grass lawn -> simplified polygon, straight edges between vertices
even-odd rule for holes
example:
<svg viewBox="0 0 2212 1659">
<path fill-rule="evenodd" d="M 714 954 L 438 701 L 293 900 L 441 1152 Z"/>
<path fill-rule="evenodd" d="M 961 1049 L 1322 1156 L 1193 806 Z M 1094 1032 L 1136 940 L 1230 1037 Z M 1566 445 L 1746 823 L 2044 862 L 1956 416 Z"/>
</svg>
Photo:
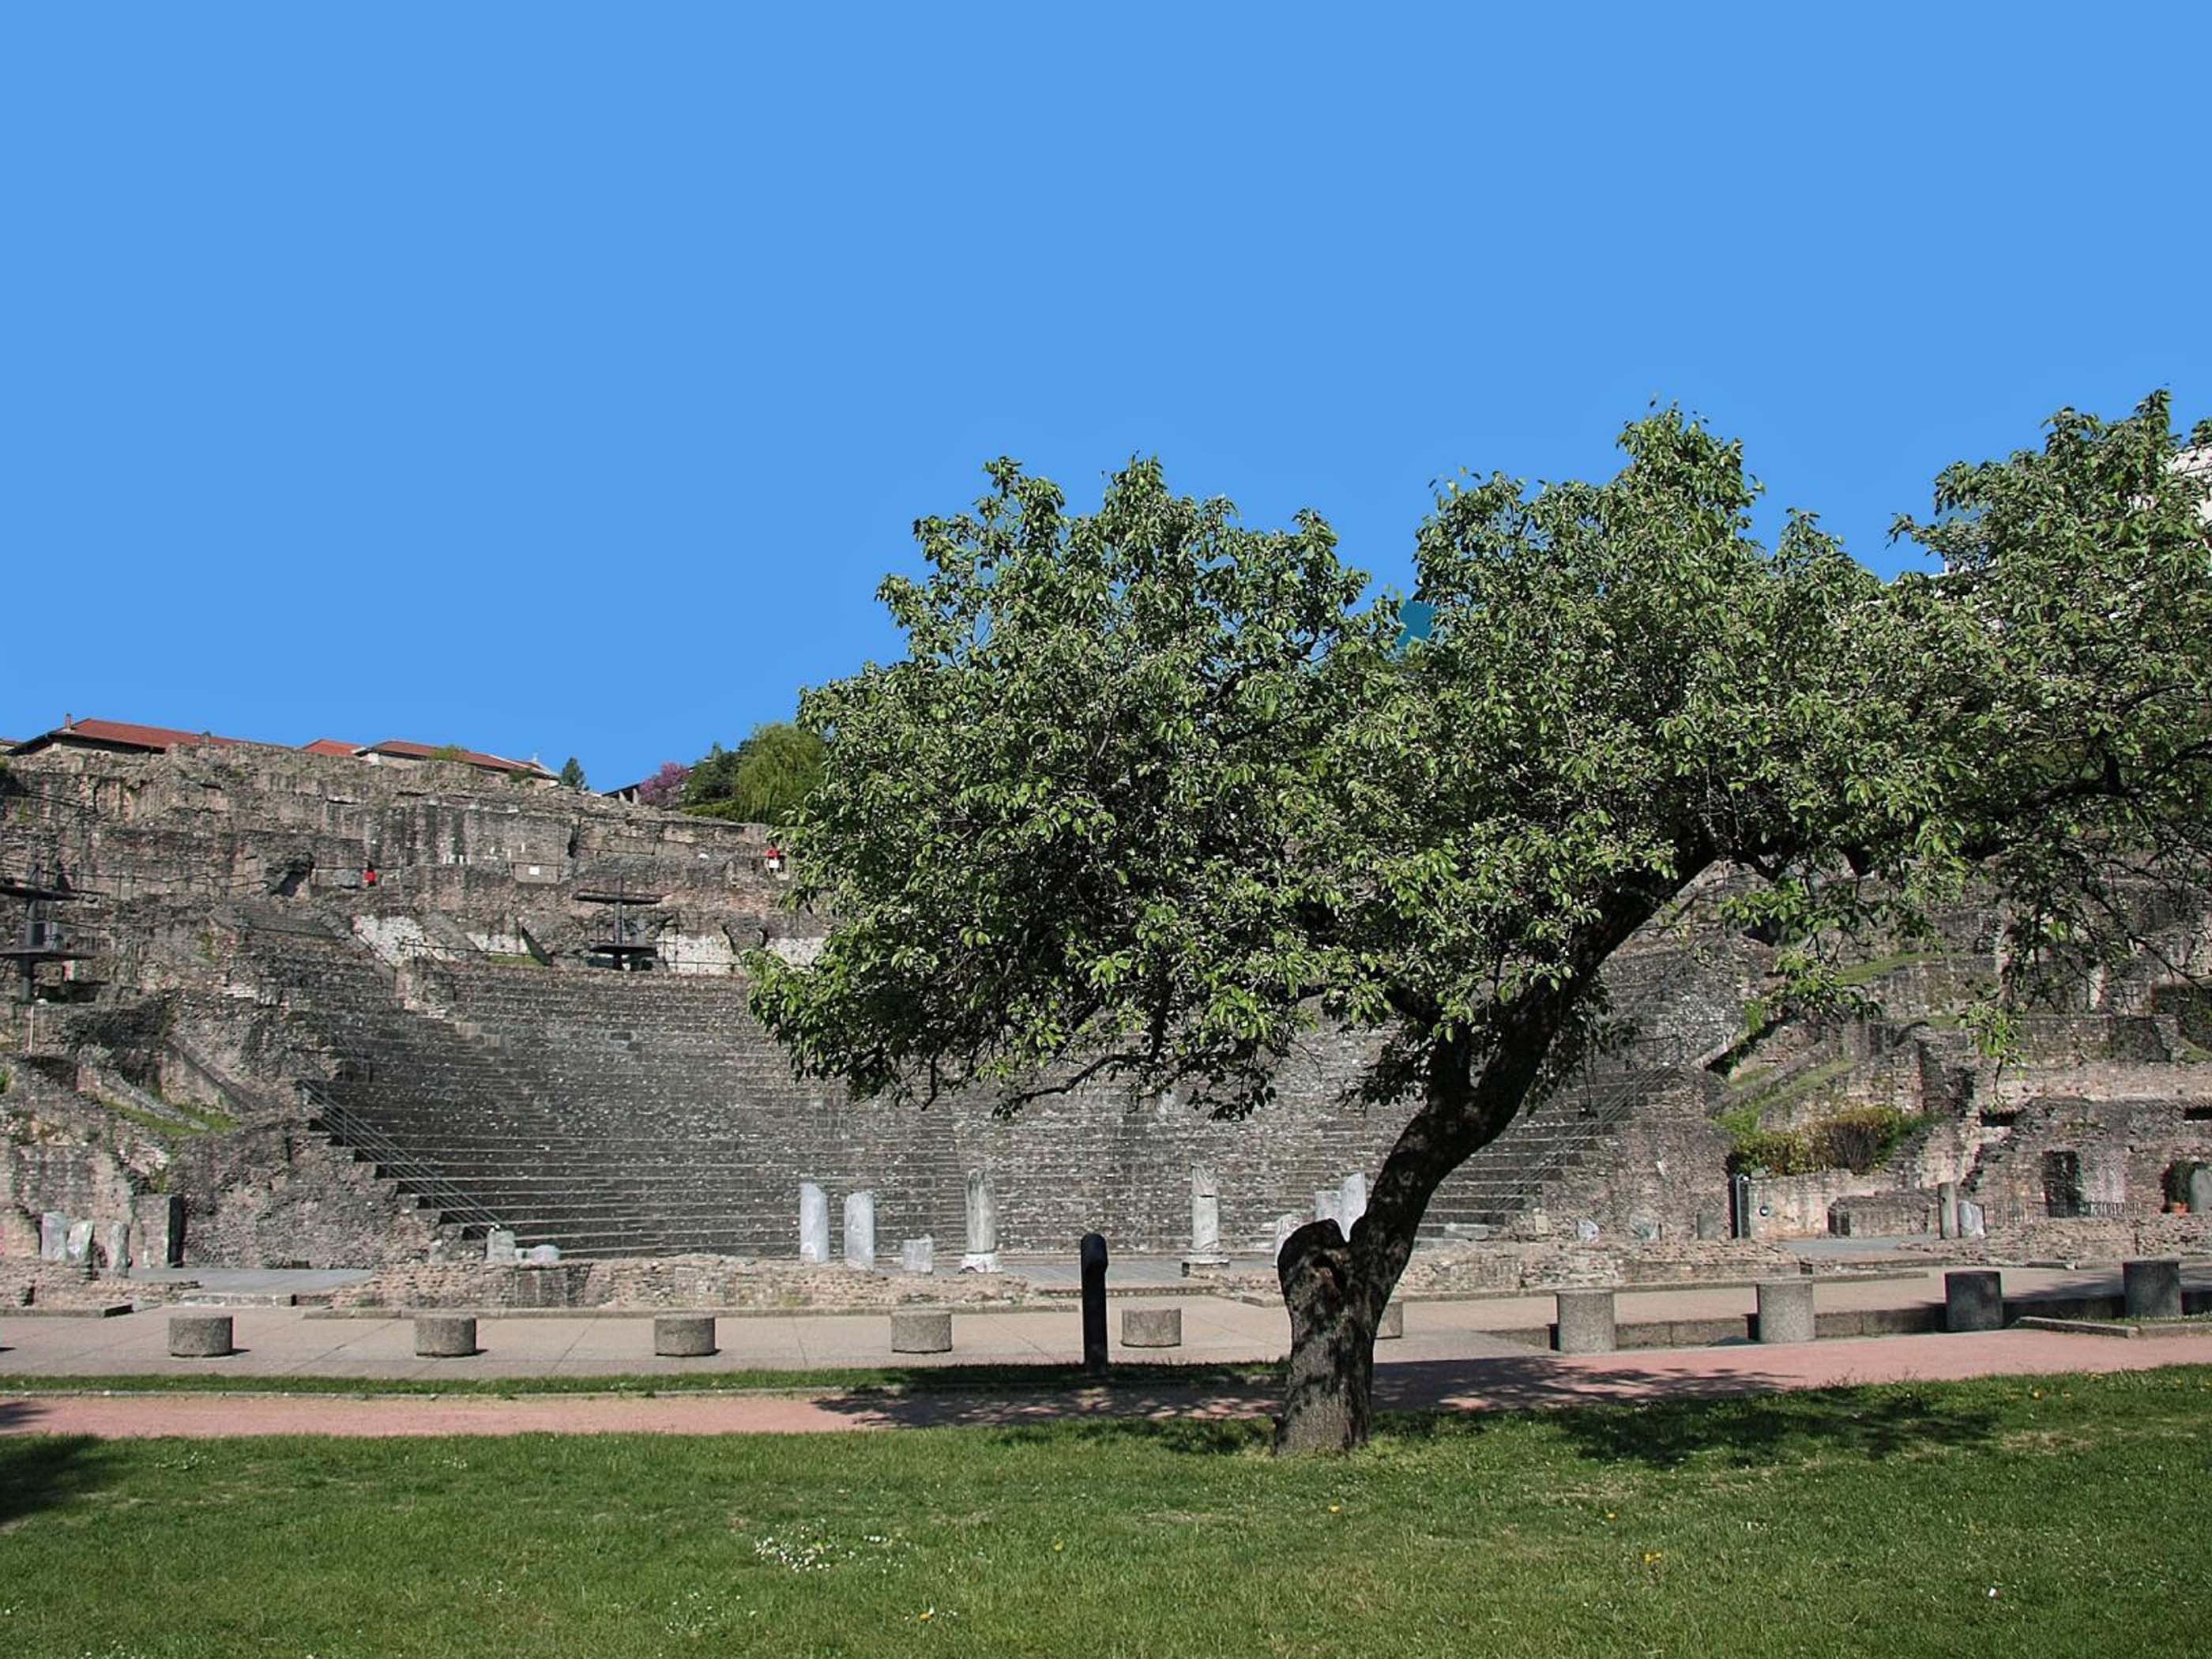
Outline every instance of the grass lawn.
<svg viewBox="0 0 2212 1659">
<path fill-rule="evenodd" d="M 792 1437 L 154 1441 L 0 1440 L 0 1655 L 180 1656 L 842 1655 L 2137 1655 L 2197 1651 L 2212 1594 L 2212 1367 L 2129 1374 L 1826 1391 L 1728 1402 L 1394 1422 L 1372 1449 L 1352 1459 L 1277 1462 L 1264 1455 L 1265 1425 L 1101 1423 Z"/>
</svg>

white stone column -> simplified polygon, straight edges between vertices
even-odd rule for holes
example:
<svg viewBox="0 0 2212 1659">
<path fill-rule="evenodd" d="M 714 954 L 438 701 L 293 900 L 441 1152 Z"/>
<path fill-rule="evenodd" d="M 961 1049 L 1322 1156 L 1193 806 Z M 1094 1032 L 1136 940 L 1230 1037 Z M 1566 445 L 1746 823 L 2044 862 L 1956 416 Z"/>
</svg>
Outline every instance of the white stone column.
<svg viewBox="0 0 2212 1659">
<path fill-rule="evenodd" d="M 848 1194 L 845 1200 L 843 1226 L 843 1257 L 846 1267 L 864 1271 L 873 1271 L 875 1265 L 875 1194 L 864 1190 Z"/>
<path fill-rule="evenodd" d="M 1186 1277 L 1194 1272 L 1213 1272 L 1229 1265 L 1229 1259 L 1222 1251 L 1220 1239 L 1219 1183 L 1212 1171 L 1201 1167 L 1192 1170 L 1190 1179 L 1191 1212 L 1191 1248 L 1182 1266 Z"/>
<path fill-rule="evenodd" d="M 998 1246 L 995 1202 L 987 1172 L 978 1170 L 969 1171 L 966 1182 L 966 1249 L 961 1262 L 961 1272 L 997 1273 L 1001 1270 Z"/>
<path fill-rule="evenodd" d="M 1348 1239 L 1354 1224 L 1364 1214 L 1368 1201 L 1367 1182 L 1364 1173 L 1353 1172 L 1344 1176 L 1340 1185 L 1337 1216 L 1341 1229 Z"/>
<path fill-rule="evenodd" d="M 826 1264 L 830 1252 L 828 1197 L 817 1183 L 803 1182 L 799 1189 L 799 1259 L 805 1263 Z"/>
</svg>

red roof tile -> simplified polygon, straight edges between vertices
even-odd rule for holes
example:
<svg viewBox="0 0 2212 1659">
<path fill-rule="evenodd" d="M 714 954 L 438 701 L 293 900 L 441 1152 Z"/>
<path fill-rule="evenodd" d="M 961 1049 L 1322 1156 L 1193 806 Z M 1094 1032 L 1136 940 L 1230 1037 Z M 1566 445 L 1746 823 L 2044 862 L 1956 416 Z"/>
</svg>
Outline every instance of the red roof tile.
<svg viewBox="0 0 2212 1659">
<path fill-rule="evenodd" d="M 17 744 L 18 752 L 70 741 L 143 750 L 165 751 L 180 745 L 209 744 L 228 745 L 248 745 L 249 740 L 126 722 L 82 718 Z"/>
<path fill-rule="evenodd" d="M 321 738 L 303 745 L 303 751 L 325 756 L 352 757 L 360 753 L 358 746 L 335 739 Z"/>
<path fill-rule="evenodd" d="M 547 776 L 554 775 L 537 763 L 512 760 L 483 752 L 462 750 L 453 745 L 431 745 L 404 740 L 385 740 L 358 752 L 386 755 L 395 757 L 423 760 L 434 758 L 453 760 L 488 769 Z"/>
</svg>

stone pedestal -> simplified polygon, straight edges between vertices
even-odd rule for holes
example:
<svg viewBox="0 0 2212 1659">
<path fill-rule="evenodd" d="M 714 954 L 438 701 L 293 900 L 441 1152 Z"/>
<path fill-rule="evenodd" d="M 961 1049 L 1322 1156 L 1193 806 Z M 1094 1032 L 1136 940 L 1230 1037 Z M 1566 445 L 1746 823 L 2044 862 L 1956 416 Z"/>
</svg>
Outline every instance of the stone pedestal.
<svg viewBox="0 0 2212 1659">
<path fill-rule="evenodd" d="M 901 1268 L 906 1274 L 927 1275 L 933 1273 L 933 1236 L 926 1236 L 920 1238 L 902 1241 L 901 1248 Z"/>
<path fill-rule="evenodd" d="M 799 1189 L 799 1254 L 800 1261 L 817 1265 L 828 1262 L 830 1250 L 828 1198 L 825 1192 L 817 1183 L 802 1182 Z"/>
<path fill-rule="evenodd" d="M 67 1243 L 70 1225 L 70 1218 L 61 1212 L 47 1212 L 42 1213 L 40 1224 L 40 1257 L 44 1261 L 60 1262 L 67 1260 Z"/>
<path fill-rule="evenodd" d="M 477 1352 L 477 1321 L 471 1316 L 424 1315 L 414 1319 L 414 1352 L 417 1357 L 432 1358 L 469 1357 Z"/>
<path fill-rule="evenodd" d="M 2180 1318 L 2183 1311 L 2179 1258 L 2153 1258 L 2128 1261 L 2123 1263 L 2124 1310 L 2128 1318 L 2136 1319 Z"/>
<path fill-rule="evenodd" d="M 902 1310 L 891 1313 L 891 1349 L 896 1353 L 936 1353 L 950 1352 L 952 1348 L 951 1313 L 945 1310 Z"/>
<path fill-rule="evenodd" d="M 1609 1288 L 1562 1290 L 1556 1293 L 1556 1350 L 1562 1354 L 1591 1354 L 1613 1352 L 1616 1346 L 1615 1292 Z"/>
<path fill-rule="evenodd" d="M 1391 1340 L 1402 1339 L 1404 1334 L 1404 1310 L 1402 1304 L 1395 1301 L 1387 1304 L 1379 1317 L 1376 1334 L 1376 1340 Z"/>
<path fill-rule="evenodd" d="M 716 1320 L 711 1316 L 658 1316 L 653 1320 L 653 1352 L 657 1357 L 704 1357 L 716 1353 Z"/>
<path fill-rule="evenodd" d="M 123 1221 L 100 1224 L 95 1243 L 99 1267 L 102 1272 L 121 1276 L 126 1273 L 132 1261 L 131 1245 L 131 1224 Z"/>
<path fill-rule="evenodd" d="M 172 1357 L 186 1358 L 224 1357 L 234 1352 L 233 1316 L 226 1314 L 179 1313 L 169 1316 L 167 1333 L 168 1352 Z"/>
<path fill-rule="evenodd" d="M 516 1263 L 520 1256 L 516 1233 L 512 1230 L 495 1227 L 489 1230 L 486 1237 L 486 1260 L 488 1263 L 506 1265 Z"/>
<path fill-rule="evenodd" d="M 2187 1200 L 2192 1215 L 2212 1214 L 2212 1164 L 2200 1164 L 2191 1172 L 2187 1188 Z"/>
<path fill-rule="evenodd" d="M 966 1242 L 960 1270 L 963 1272 L 996 1273 L 1000 1271 L 994 1197 L 987 1173 L 980 1170 L 969 1171 L 966 1181 L 965 1206 Z"/>
<path fill-rule="evenodd" d="M 1302 1225 L 1305 1224 L 1305 1218 L 1293 1213 L 1285 1213 L 1277 1218 L 1273 1229 L 1270 1252 L 1270 1262 L 1279 1261 L 1284 1247 L 1291 1235 Z"/>
<path fill-rule="evenodd" d="M 1121 1341 L 1125 1347 L 1161 1348 L 1177 1347 L 1182 1345 L 1182 1310 L 1178 1308 L 1127 1308 L 1121 1313 Z"/>
<path fill-rule="evenodd" d="M 845 1200 L 842 1244 L 845 1266 L 865 1272 L 875 1269 L 875 1195 L 871 1190 L 849 1194 Z"/>
<path fill-rule="evenodd" d="M 1954 1333 L 1998 1330 L 2003 1327 L 2003 1301 L 2001 1271 L 1974 1269 L 1947 1272 L 1944 1279 L 1946 1297 L 1945 1330 Z"/>
<path fill-rule="evenodd" d="M 1340 1194 L 1337 1188 L 1316 1189 L 1313 1195 L 1313 1218 L 1316 1222 L 1334 1219 L 1342 1226 L 1340 1212 Z"/>
<path fill-rule="evenodd" d="M 1814 1283 L 1808 1276 L 1760 1281 L 1756 1286 L 1758 1339 L 1761 1344 L 1806 1342 L 1815 1338 Z"/>
</svg>

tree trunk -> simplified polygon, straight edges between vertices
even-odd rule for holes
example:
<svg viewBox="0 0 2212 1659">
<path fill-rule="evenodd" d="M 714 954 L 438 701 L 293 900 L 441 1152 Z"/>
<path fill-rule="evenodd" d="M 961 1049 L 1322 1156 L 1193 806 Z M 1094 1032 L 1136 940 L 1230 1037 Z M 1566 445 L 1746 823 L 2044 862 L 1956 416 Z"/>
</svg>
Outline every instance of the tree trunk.
<svg viewBox="0 0 2212 1659">
<path fill-rule="evenodd" d="M 1601 922 L 1582 940 L 1573 973 L 1528 992 L 1487 1020 L 1480 1042 L 1467 1029 L 1446 1026 L 1436 1034 L 1424 1061 L 1420 1103 L 1377 1172 L 1368 1207 L 1347 1241 L 1334 1219 L 1308 1224 L 1291 1234 L 1278 1258 L 1278 1274 L 1292 1326 L 1286 1395 L 1273 1445 L 1277 1454 L 1349 1450 L 1366 1443 L 1372 1424 L 1373 1339 L 1381 1315 L 1410 1260 L 1421 1220 L 1437 1186 L 1468 1158 L 1505 1132 L 1534 1088 L 1562 1027 L 1612 951 L 1688 882 L 1703 863 L 1686 854 L 1680 876 L 1663 892 L 1616 896 Z"/>
<path fill-rule="evenodd" d="M 1278 1261 L 1279 1276 L 1291 1322 L 1291 1342 L 1283 1414 L 1279 1418 L 1273 1449 L 1279 1454 L 1348 1450 L 1365 1443 L 1370 1429 L 1374 1337 L 1379 1314 L 1390 1286 L 1384 1283 L 1376 1295 L 1372 1276 L 1333 1218 L 1301 1226 L 1285 1243 Z"/>
</svg>

